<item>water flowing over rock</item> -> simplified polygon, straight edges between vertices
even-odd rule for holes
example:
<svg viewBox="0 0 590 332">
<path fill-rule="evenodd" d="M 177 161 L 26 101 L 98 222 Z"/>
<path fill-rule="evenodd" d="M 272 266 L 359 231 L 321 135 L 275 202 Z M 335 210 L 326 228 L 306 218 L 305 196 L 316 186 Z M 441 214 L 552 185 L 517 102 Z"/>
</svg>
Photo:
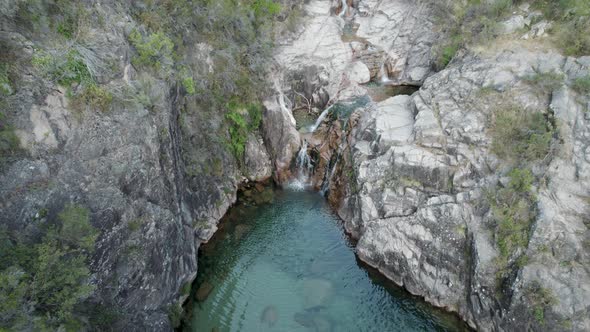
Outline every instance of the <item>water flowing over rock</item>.
<svg viewBox="0 0 590 332">
<path fill-rule="evenodd" d="M 484 49 L 477 47 L 462 49 L 445 70 L 435 73 L 433 46 L 442 33 L 434 27 L 435 1 L 383 0 L 304 0 L 300 26 L 278 41 L 271 63 L 264 64 L 269 88 L 264 100 L 261 126 L 251 130 L 233 153 L 228 146 L 232 138 L 225 115 L 218 108 L 201 105 L 194 87 L 178 78 L 135 64 L 138 47 L 129 38 L 135 32 L 147 33 L 159 20 L 141 22 L 133 15 L 145 2 L 81 2 L 105 14 L 83 28 L 89 40 L 68 40 L 63 25 L 55 27 L 39 19 L 42 30 L 57 29 L 65 51 L 83 53 L 94 62 L 83 65 L 98 86 L 110 88 L 117 105 L 104 112 L 78 111 L 69 95 L 83 83 L 58 84 L 60 79 L 49 79 L 30 63 L 44 64 L 43 40 L 36 40 L 14 15 L 27 1 L 9 1 L 0 6 L 0 43 L 7 57 L 24 58 L 15 68 L 0 67 L 7 79 L 0 80 L 0 107 L 10 98 L 11 109 L 2 110 L 20 143 L 19 150 L 0 162 L 0 225 L 15 234 L 39 238 L 67 203 L 78 203 L 89 210 L 91 224 L 100 231 L 89 265 L 94 291 L 85 302 L 122 313 L 112 326 L 114 330 L 171 331 L 170 311 L 189 296 L 182 291 L 197 275 L 197 249 L 217 232 L 217 223 L 235 201 L 240 182 L 262 195 L 253 199 L 253 206 L 273 201 L 273 195 L 250 182 L 272 179 L 279 185 L 294 183 L 302 189 L 320 189 L 343 220 L 346 230 L 355 238 L 358 257 L 401 286 L 430 303 L 456 313 L 471 326 L 482 331 L 590 331 L 590 96 L 574 88 L 576 80 L 586 78 L 590 70 L 590 57 L 565 56 L 554 51 L 549 40 L 538 40 L 550 33 L 553 22 L 545 21 L 525 3 L 498 24 L 500 38 Z M 492 137 L 498 109 L 512 104 L 538 115 L 554 130 L 549 153 L 530 164 L 532 222 L 525 231 L 527 244 L 504 258 L 490 201 L 491 189 L 511 187 L 510 170 L 516 166 L 494 154 Z M 332 285 L 321 276 L 329 262 L 319 262 L 306 267 L 307 278 L 302 285 L 309 308 L 302 307 L 290 323 L 321 331 L 334 329 L 322 306 L 332 295 Z M 215 62 L 224 57 L 222 50 L 187 37 L 182 42 L 184 60 L 202 67 L 203 81 L 214 75 Z M 410 86 L 420 90 L 401 95 L 393 91 L 372 100 L 370 89 L 375 87 Z M 275 306 L 263 309 L 260 322 L 270 327 L 279 319 Z M 250 226 L 237 225 L 232 238 L 242 240 L 251 236 Z M 215 286 L 205 282 L 194 295 L 203 302 Z M 550 88 L 534 86 L 539 75 L 551 76 Z M 297 3 L 282 0 L 281 20 Z M 311 124 L 294 120 L 302 113 L 314 120 Z M 77 107 L 90 108 L 88 99 Z"/>
<path fill-rule="evenodd" d="M 310 131 L 313 134 L 322 123 L 325 119 L 329 112 L 332 107 L 333 106 L 331 106 L 322 111 L 322 112 L 314 124 L 314 125 L 311 126 Z"/>
<path fill-rule="evenodd" d="M 433 32 L 431 8 L 427 2 L 413 3 L 406 1 L 368 1 L 352 2 L 354 6 L 344 1 L 324 1 L 314 0 L 305 5 L 306 16 L 305 29 L 293 42 L 279 46 L 276 58 L 278 65 L 288 72 L 297 72 L 313 69 L 314 75 L 320 78 L 314 86 L 303 89 L 296 84 L 290 87 L 294 97 L 296 92 L 304 95 L 306 99 L 312 100 L 314 92 L 325 91 L 331 99 L 363 95 L 364 91 L 356 86 L 372 79 L 379 80 L 380 69 L 384 69 L 390 82 L 400 84 L 420 84 L 431 73 L 432 61 L 431 47 L 438 35 Z M 330 16 L 331 8 L 339 14 Z M 351 26 L 359 27 L 347 33 Z M 370 74 L 367 78 L 367 68 Z M 306 85 L 312 80 L 308 79 Z"/>
</svg>

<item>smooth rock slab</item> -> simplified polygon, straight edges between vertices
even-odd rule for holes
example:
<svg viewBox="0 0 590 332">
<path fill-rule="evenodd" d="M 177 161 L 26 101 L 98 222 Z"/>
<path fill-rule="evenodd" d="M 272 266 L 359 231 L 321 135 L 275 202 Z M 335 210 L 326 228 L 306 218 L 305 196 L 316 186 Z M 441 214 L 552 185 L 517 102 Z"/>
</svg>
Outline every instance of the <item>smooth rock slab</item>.
<svg viewBox="0 0 590 332">
<path fill-rule="evenodd" d="M 412 136 L 414 120 L 414 115 L 411 106 L 411 97 L 406 95 L 401 95 L 399 96 L 395 96 L 377 104 L 378 109 L 374 116 L 375 120 L 375 128 L 376 132 L 381 138 L 380 143 L 383 145 L 389 145 L 397 143 L 403 143 L 409 140 Z"/>
<path fill-rule="evenodd" d="M 348 71 L 349 79 L 354 82 L 360 84 L 368 83 L 371 79 L 371 75 L 369 70 L 367 66 L 363 63 L 359 61 L 356 61 L 349 66 Z"/>
</svg>

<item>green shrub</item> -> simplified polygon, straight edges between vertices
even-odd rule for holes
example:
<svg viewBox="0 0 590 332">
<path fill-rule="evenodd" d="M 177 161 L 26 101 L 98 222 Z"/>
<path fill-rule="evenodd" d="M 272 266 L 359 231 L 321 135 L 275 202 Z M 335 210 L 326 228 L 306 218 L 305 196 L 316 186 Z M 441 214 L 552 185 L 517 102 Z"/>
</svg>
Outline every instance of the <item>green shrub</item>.
<svg viewBox="0 0 590 332">
<path fill-rule="evenodd" d="M 88 268 L 88 260 L 93 251 L 98 232 L 90 223 L 88 210 L 78 205 L 68 205 L 59 214 L 56 223 L 48 227 L 47 231 L 41 240 L 25 239 L 15 234 L 11 236 L 6 230 L 0 231 L 0 239 L 5 241 L 1 249 L 8 253 L 0 259 L 0 328 L 23 330 L 25 323 L 35 320 L 35 329 L 44 329 L 54 330 L 62 324 L 71 327 L 80 326 L 80 322 L 76 320 L 74 314 L 77 304 L 88 297 L 95 288 L 89 284 L 90 272 Z"/>
<path fill-rule="evenodd" d="M 194 81 L 192 75 L 186 70 L 182 70 L 181 73 L 182 79 L 181 77 L 181 82 L 183 87 L 188 94 L 191 95 L 195 94 L 196 90 Z"/>
<path fill-rule="evenodd" d="M 144 221 L 141 217 L 132 220 L 128 222 L 128 228 L 130 232 L 135 232 L 142 228 L 141 227 Z"/>
<path fill-rule="evenodd" d="M 72 17 L 67 17 L 57 24 L 57 32 L 68 39 L 72 39 L 77 28 L 76 20 Z"/>
<path fill-rule="evenodd" d="M 7 124 L 6 119 L 3 113 L 0 113 L 0 159 L 16 152 L 19 148 L 20 142 L 18 138 L 14 132 L 13 128 Z"/>
<path fill-rule="evenodd" d="M 72 83 L 88 83 L 94 81 L 86 64 L 83 59 L 77 51 L 73 50 L 66 55 L 66 61 L 58 69 L 54 74 L 54 76 L 59 84 L 66 86 L 70 85 Z"/>
<path fill-rule="evenodd" d="M 8 65 L 4 63 L 0 63 L 0 96 L 4 95 L 5 96 L 12 94 L 14 92 L 12 86 L 8 73 Z"/>
<path fill-rule="evenodd" d="M 552 31 L 555 36 L 556 44 L 563 50 L 566 55 L 581 56 L 590 54 L 590 35 L 587 33 L 590 29 L 590 2 L 583 0 L 561 0 L 557 1 L 551 0 L 535 0 L 534 5 L 543 11 L 545 16 L 554 21 Z"/>
<path fill-rule="evenodd" d="M 232 110 L 226 114 L 226 118 L 230 123 L 229 131 L 230 135 L 230 147 L 235 157 L 239 160 L 241 160 L 245 149 L 245 145 L 247 141 L 247 137 L 248 133 L 246 120 L 244 119 L 244 115 L 239 112 L 239 110 Z"/>
<path fill-rule="evenodd" d="M 442 1 L 435 4 L 438 15 L 437 19 L 439 27 L 446 31 L 447 38 L 442 38 L 438 40 L 438 44 L 433 47 L 435 58 L 434 66 L 438 70 L 443 70 L 455 55 L 459 49 L 469 44 L 485 42 L 496 35 L 496 31 L 497 23 L 507 15 L 513 6 L 513 0 L 507 0 L 484 1 L 476 0 L 462 1 L 464 2 L 450 1 Z"/>
<path fill-rule="evenodd" d="M 280 4 L 275 2 L 272 0 L 252 0 L 250 5 L 255 15 L 258 19 L 270 17 L 274 16 L 280 13 L 281 8 Z"/>
<path fill-rule="evenodd" d="M 26 273 L 17 267 L 10 267 L 0 272 L 0 331 L 3 327 L 7 328 L 22 329 L 28 317 L 26 315 L 26 303 L 29 283 L 28 276 Z"/>
<path fill-rule="evenodd" d="M 73 96 L 73 105 L 75 109 L 82 110 L 86 107 L 97 109 L 103 112 L 105 112 L 110 109 L 113 98 L 112 93 L 108 91 L 103 87 L 101 87 L 95 84 L 89 84 L 80 92 Z"/>
<path fill-rule="evenodd" d="M 530 187 L 533 181 L 533 174 L 528 170 L 523 170 L 515 169 L 509 175 L 510 181 L 507 187 L 499 189 L 493 193 L 490 200 L 492 208 L 493 215 L 497 223 L 496 232 L 496 242 L 502 256 L 507 260 L 519 248 L 524 248 L 528 245 L 530 226 L 534 219 L 535 215 L 533 206 L 534 198 L 530 192 Z"/>
<path fill-rule="evenodd" d="M 64 86 L 68 87 L 73 83 L 80 83 L 87 84 L 95 82 L 88 67 L 88 66 L 78 51 L 74 50 L 70 50 L 64 55 L 53 55 L 49 53 L 41 51 L 35 53 L 32 60 L 33 65 L 51 80 L 56 82 Z"/>
<path fill-rule="evenodd" d="M 176 304 L 170 304 L 168 308 L 168 316 L 170 321 L 173 328 L 177 328 L 180 326 L 183 314 L 183 311 L 182 307 Z"/>
<path fill-rule="evenodd" d="M 11 154 L 18 150 L 20 143 L 18 137 L 14 132 L 11 127 L 7 126 L 0 126 L 0 157 L 5 157 L 10 154 Z"/>
<path fill-rule="evenodd" d="M 532 310 L 533 315 L 538 323 L 541 325 L 545 325 L 545 311 L 552 306 L 557 303 L 557 301 L 550 289 L 542 287 L 540 283 L 536 281 L 527 284 L 524 292 L 528 305 Z"/>
<path fill-rule="evenodd" d="M 446 43 L 442 48 L 436 59 L 436 63 L 435 64 L 436 68 L 440 70 L 445 68 L 450 62 L 453 58 L 462 45 L 460 40 L 453 39 Z"/>
<path fill-rule="evenodd" d="M 564 81 L 565 77 L 564 75 L 553 71 L 554 72 L 536 73 L 524 78 L 524 81 L 541 90 L 545 92 L 551 92 L 557 89 L 562 86 Z"/>
<path fill-rule="evenodd" d="M 95 241 L 98 235 L 97 231 L 89 222 L 89 210 L 79 205 L 72 204 L 67 206 L 59 213 L 58 218 L 61 223 L 58 235 L 61 245 L 70 249 L 81 249 L 87 252 L 92 252 L 93 250 Z"/>
<path fill-rule="evenodd" d="M 590 94 L 590 75 L 586 75 L 588 76 L 580 77 L 578 78 L 573 81 L 572 88 L 576 91 L 581 94 Z"/>
<path fill-rule="evenodd" d="M 72 98 L 72 106 L 78 110 L 83 110 L 87 107 L 93 108 L 105 112 L 109 110 L 113 99 L 112 93 L 96 83 L 85 60 L 78 51 L 72 49 L 67 52 L 63 58 L 59 55 L 41 51 L 37 52 L 33 57 L 32 62 L 35 68 L 41 71 L 45 76 L 63 86 L 69 88 L 74 84 L 81 84 L 76 93 L 68 89 L 68 96 Z"/>
<path fill-rule="evenodd" d="M 174 44 L 170 38 L 161 32 L 153 33 L 144 38 L 138 30 L 134 29 L 129 36 L 129 40 L 138 53 L 132 60 L 133 64 L 139 66 L 146 66 L 151 67 L 159 71 L 162 70 L 168 71 L 173 66 Z"/>
<path fill-rule="evenodd" d="M 262 119 L 262 107 L 260 104 L 256 103 L 251 103 L 253 104 L 248 104 L 246 107 L 248 111 L 249 119 L 249 126 L 248 124 L 249 131 L 254 131 L 258 129 L 261 123 Z"/>
<path fill-rule="evenodd" d="M 38 309 L 46 314 L 50 323 L 58 324 L 71 319 L 74 307 L 78 302 L 85 299 L 95 288 L 87 283 L 90 276 L 90 272 L 86 263 L 87 255 L 77 252 L 70 252 L 67 247 L 63 248 L 57 239 L 45 239 L 41 245 L 37 248 L 37 261 L 34 281 L 31 286 L 34 300 Z"/>
<path fill-rule="evenodd" d="M 518 193 L 523 193 L 525 194 L 530 192 L 532 185 L 534 181 L 534 177 L 531 171 L 527 169 L 522 170 L 520 169 L 513 169 L 509 174 L 510 180 L 508 184 L 508 188 Z"/>
<path fill-rule="evenodd" d="M 531 112 L 515 106 L 510 106 L 495 113 L 495 119 L 491 133 L 492 141 L 491 150 L 499 157 L 506 160 L 523 162 L 537 160 L 545 157 L 549 152 L 553 134 L 550 123 L 545 119 L 544 115 L 538 112 Z"/>
<path fill-rule="evenodd" d="M 226 114 L 226 118 L 229 123 L 230 142 L 229 144 L 232 152 L 238 161 L 242 160 L 243 155 L 249 132 L 257 130 L 260 125 L 262 117 L 262 108 L 260 104 L 253 103 L 244 105 L 234 100 L 229 102 L 226 107 L 230 110 Z"/>
<path fill-rule="evenodd" d="M 188 281 L 184 283 L 181 288 L 181 295 L 185 296 L 189 295 L 191 290 L 191 286 L 192 286 L 190 281 Z"/>
</svg>

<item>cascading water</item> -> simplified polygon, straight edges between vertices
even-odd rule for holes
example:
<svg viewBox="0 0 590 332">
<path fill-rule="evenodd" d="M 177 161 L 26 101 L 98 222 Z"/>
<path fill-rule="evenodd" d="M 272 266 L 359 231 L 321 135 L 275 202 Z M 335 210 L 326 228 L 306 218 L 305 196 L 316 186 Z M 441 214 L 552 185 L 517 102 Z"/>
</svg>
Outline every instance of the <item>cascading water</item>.
<svg viewBox="0 0 590 332">
<path fill-rule="evenodd" d="M 278 79 L 275 79 L 274 83 L 275 87 L 275 89 L 278 93 L 278 102 L 281 109 L 284 113 L 288 114 L 289 118 L 291 122 L 294 126 L 296 125 L 296 121 L 290 109 L 291 108 L 287 106 L 287 102 L 288 100 L 285 96 L 280 87 L 280 85 Z"/>
<path fill-rule="evenodd" d="M 297 178 L 292 181 L 289 185 L 290 189 L 303 190 L 308 186 L 311 173 L 313 170 L 313 166 L 311 158 L 308 153 L 308 143 L 305 139 L 297 155 L 296 162 L 297 167 L 298 171 L 297 174 Z"/>
<path fill-rule="evenodd" d="M 310 127 L 310 132 L 313 133 L 321 124 L 325 118 L 328 114 L 330 110 L 334 105 L 332 105 L 324 110 L 320 115 L 316 121 L 315 124 Z"/>
<path fill-rule="evenodd" d="M 326 170 L 320 191 L 320 193 L 325 197 L 329 189 L 331 180 L 333 177 L 337 167 L 338 162 L 340 158 L 340 154 L 338 151 L 334 162 L 329 168 L 326 169 Z"/>
<path fill-rule="evenodd" d="M 308 149 L 308 144 L 307 140 L 304 140 L 303 144 L 298 154 L 297 158 L 297 162 L 298 168 L 301 174 L 306 178 L 308 178 L 309 174 L 311 171 L 313 167 L 312 162 L 311 164 L 311 159 L 307 151 Z"/>
<path fill-rule="evenodd" d="M 345 16 L 348 9 L 347 0 L 343 0 L 341 1 L 342 5 L 342 10 L 340 14 L 338 15 L 341 17 Z"/>
<path fill-rule="evenodd" d="M 385 62 L 384 60 L 380 68 L 380 72 L 381 82 L 384 83 L 389 83 L 390 81 L 389 76 L 388 78 L 388 73 L 385 66 Z"/>
</svg>

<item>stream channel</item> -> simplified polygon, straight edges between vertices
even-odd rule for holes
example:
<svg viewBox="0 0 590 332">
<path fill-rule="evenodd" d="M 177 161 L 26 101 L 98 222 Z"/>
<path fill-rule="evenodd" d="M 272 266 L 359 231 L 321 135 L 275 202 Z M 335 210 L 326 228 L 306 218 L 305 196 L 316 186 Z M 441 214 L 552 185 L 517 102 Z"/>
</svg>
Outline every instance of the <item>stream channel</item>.
<svg viewBox="0 0 590 332">
<path fill-rule="evenodd" d="M 188 305 L 189 316 L 183 327 L 184 331 L 437 331 L 462 331 L 466 327 L 454 316 L 435 308 L 393 284 L 358 260 L 354 253 L 354 243 L 344 231 L 341 220 L 336 216 L 320 194 L 303 190 L 278 189 L 273 192 L 270 203 L 254 205 L 239 201 L 220 223 L 220 228 L 211 240 L 200 248 L 198 275 Z M 265 194 L 268 199 L 270 189 L 266 189 Z"/>
</svg>

